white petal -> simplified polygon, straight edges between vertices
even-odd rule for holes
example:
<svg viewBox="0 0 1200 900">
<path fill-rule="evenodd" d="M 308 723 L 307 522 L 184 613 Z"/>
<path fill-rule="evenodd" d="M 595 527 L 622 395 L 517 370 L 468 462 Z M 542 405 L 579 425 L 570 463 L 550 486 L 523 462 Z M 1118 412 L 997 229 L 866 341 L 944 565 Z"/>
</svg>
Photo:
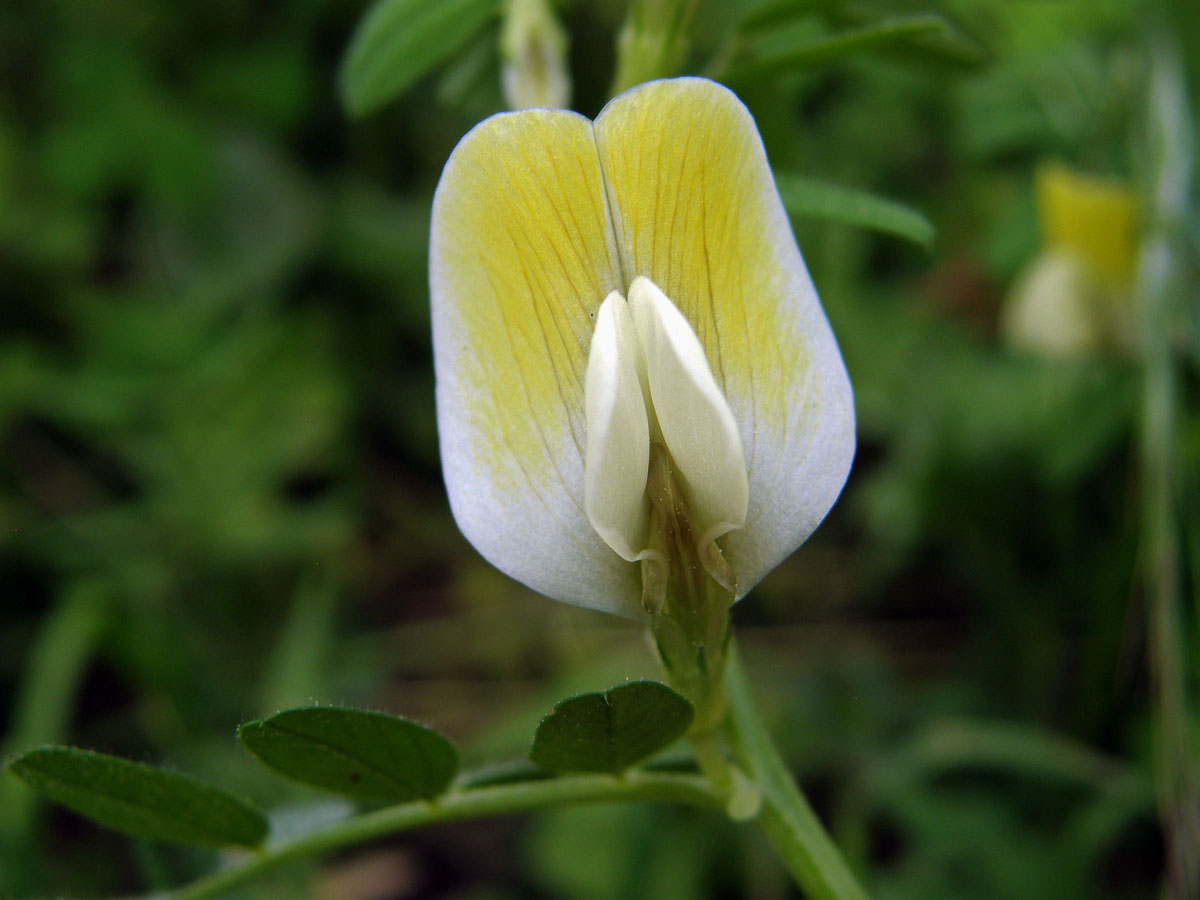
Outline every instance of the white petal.
<svg viewBox="0 0 1200 900">
<path fill-rule="evenodd" d="M 637 372 L 638 339 L 625 299 L 613 291 L 599 309 L 588 358 L 585 386 L 587 438 L 585 465 L 585 506 L 590 522 L 606 543 L 625 559 L 633 562 L 647 545 L 648 503 L 645 495 L 649 457 L 648 417 Z"/>
<path fill-rule="evenodd" d="M 681 78 L 646 83 L 613 99 L 595 120 L 594 129 L 624 276 L 645 275 L 667 295 L 699 336 L 712 372 L 739 426 L 750 488 L 746 524 L 725 537 L 722 548 L 742 595 L 809 536 L 837 498 L 849 471 L 855 444 L 854 399 L 841 356 L 794 238 L 754 123 L 746 107 L 726 88 L 705 79 Z"/>
<path fill-rule="evenodd" d="M 698 337 L 673 303 L 648 279 L 638 276 L 630 286 L 629 303 L 642 347 L 652 404 L 667 449 L 678 467 L 695 520 L 705 538 L 712 539 L 740 526 L 745 522 L 748 500 L 747 472 L 736 422 L 712 374 Z"/>
</svg>

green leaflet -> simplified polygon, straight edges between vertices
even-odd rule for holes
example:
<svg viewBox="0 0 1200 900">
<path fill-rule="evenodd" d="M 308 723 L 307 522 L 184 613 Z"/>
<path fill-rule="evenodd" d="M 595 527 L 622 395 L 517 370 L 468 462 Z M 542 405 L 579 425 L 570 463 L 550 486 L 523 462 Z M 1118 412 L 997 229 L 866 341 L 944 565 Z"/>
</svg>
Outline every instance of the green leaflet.
<svg viewBox="0 0 1200 900">
<path fill-rule="evenodd" d="M 617 774 L 665 747 L 683 734 L 691 723 L 693 711 L 687 700 L 666 686 L 655 682 L 639 681 L 615 687 L 602 693 L 583 694 L 563 700 L 540 722 L 530 754 L 531 761 L 545 769 L 558 772 L 605 772 Z"/>
<path fill-rule="evenodd" d="M 375 110 L 397 96 L 423 75 L 463 46 L 496 12 L 498 0 L 379 0 L 363 18 L 353 37 L 343 62 L 339 80 L 343 105 L 352 116 L 359 117 Z"/>
<path fill-rule="evenodd" d="M 927 248 L 931 247 L 936 235 L 936 229 L 923 214 L 895 201 L 863 191 L 793 174 L 775 172 L 776 184 L 785 207 L 790 214 L 797 217 L 823 219 L 875 230 L 901 237 Z"/>
<path fill-rule="evenodd" d="M 270 768 L 296 781 L 368 802 L 398 803 L 419 799 L 430 799 L 444 792 L 458 771 L 458 754 L 452 743 L 439 733 L 409 720 L 372 711 L 333 707 L 308 707 L 286 710 L 263 720 L 242 724 L 238 734 L 242 744 Z"/>
<path fill-rule="evenodd" d="M 146 837 L 186 844 L 217 847 L 236 845 L 255 847 L 265 838 L 268 827 L 265 817 L 254 807 L 193 777 L 95 752 L 70 747 L 52 746 L 32 750 L 8 762 L 8 769 L 44 796 L 106 826 Z"/>
<path fill-rule="evenodd" d="M 937 14 L 915 15 L 883 18 L 853 27 L 844 27 L 824 34 L 812 35 L 801 29 L 769 40 L 753 43 L 744 50 L 745 55 L 719 74 L 720 80 L 738 83 L 801 69 L 829 65 L 870 53 L 885 51 L 915 60 L 940 61 L 965 66 L 977 64 L 982 58 L 982 51 L 958 32 L 950 21 Z"/>
</svg>

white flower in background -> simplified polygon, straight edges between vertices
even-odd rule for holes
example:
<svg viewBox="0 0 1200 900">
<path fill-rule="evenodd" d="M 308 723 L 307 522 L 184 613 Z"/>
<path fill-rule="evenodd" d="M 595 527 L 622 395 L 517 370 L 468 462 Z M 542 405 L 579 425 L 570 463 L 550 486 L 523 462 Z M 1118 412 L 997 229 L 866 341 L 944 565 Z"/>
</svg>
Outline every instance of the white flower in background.
<svg viewBox="0 0 1200 900">
<path fill-rule="evenodd" d="M 444 472 L 453 514 L 466 537 L 496 567 L 549 597 L 643 619 L 642 567 L 634 561 L 671 553 L 653 527 L 665 477 L 678 491 L 669 501 L 704 567 L 739 598 L 808 537 L 828 511 L 844 484 L 854 452 L 854 404 L 844 364 L 789 226 L 752 117 L 731 91 L 702 78 L 648 82 L 613 99 L 593 122 L 565 110 L 534 109 L 492 116 L 462 139 L 445 167 L 434 201 L 430 269 L 438 418 Z"/>
</svg>

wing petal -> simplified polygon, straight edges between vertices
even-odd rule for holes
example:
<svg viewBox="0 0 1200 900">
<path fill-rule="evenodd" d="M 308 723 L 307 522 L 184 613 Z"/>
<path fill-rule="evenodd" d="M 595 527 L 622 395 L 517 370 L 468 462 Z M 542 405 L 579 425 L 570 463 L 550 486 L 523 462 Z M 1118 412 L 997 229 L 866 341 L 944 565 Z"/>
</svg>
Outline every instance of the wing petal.
<svg viewBox="0 0 1200 900">
<path fill-rule="evenodd" d="M 614 292 L 600 307 L 590 348 L 586 381 L 587 448 L 585 462 L 585 501 L 590 522 L 609 546 L 627 561 L 635 561 L 647 546 L 649 511 L 646 489 L 649 457 L 649 421 L 637 370 L 638 340 L 626 300 Z"/>
</svg>

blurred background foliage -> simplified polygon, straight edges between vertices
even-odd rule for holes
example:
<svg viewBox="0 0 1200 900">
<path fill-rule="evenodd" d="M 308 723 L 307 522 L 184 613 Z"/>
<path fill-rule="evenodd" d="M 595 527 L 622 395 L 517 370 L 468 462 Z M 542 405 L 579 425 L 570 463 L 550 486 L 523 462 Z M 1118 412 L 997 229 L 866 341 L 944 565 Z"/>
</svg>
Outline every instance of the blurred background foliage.
<svg viewBox="0 0 1200 900">
<path fill-rule="evenodd" d="M 276 810 L 276 827 L 301 827 L 338 809 L 261 773 L 232 741 L 236 723 L 310 700 L 364 705 L 426 720 L 462 742 L 469 761 L 523 755 L 537 720 L 567 689 L 598 689 L 656 669 L 637 628 L 534 596 L 489 568 L 460 537 L 449 514 L 438 469 L 425 266 L 430 200 L 442 165 L 461 134 L 501 107 L 498 2 L 453 36 L 394 102 L 351 120 L 338 102 L 339 64 L 365 6 L 345 1 L 12 0 L 0 7 L 0 720 L 4 753 L 59 740 L 197 772 Z M 796 217 L 794 226 L 855 383 L 861 443 L 845 495 L 815 537 L 734 611 L 746 657 L 791 764 L 875 897 L 886 898 L 1146 898 L 1159 895 L 1167 852 L 1154 801 L 1154 659 L 1146 653 L 1148 602 L 1139 585 L 1142 367 L 1130 349 L 1090 348 L 1048 356 L 1003 340 L 1005 298 L 1044 248 L 1035 173 L 1051 162 L 1143 190 L 1150 7 L 1132 0 L 699 2 L 681 70 L 725 79 L 752 108 L 776 170 L 871 191 L 911 204 L 938 228 L 931 249 L 827 220 Z M 291 872 L 245 897 L 396 898 L 780 898 L 796 895 L 763 843 L 718 818 L 675 809 L 593 808 L 432 829 Z M 6 897 L 106 896 L 164 889 L 212 866 L 211 855 L 130 840 L 38 803 L 9 776 L 0 783 L 0 894 Z M 1190 318 L 1174 332 L 1180 365 L 1178 497 L 1184 545 L 1179 633 L 1185 696 L 1200 678 L 1195 602 L 1200 431 L 1194 210 L 1191 206 Z M 575 109 L 593 116 L 608 97 L 625 4 L 574 0 L 555 4 L 568 36 Z M 1159 12 L 1182 47 L 1200 47 L 1200 17 L 1184 2 Z M 1184 60 L 1192 97 L 1200 97 L 1200 59 Z M 881 41 L 870 32 L 899 19 L 906 33 Z"/>
</svg>

